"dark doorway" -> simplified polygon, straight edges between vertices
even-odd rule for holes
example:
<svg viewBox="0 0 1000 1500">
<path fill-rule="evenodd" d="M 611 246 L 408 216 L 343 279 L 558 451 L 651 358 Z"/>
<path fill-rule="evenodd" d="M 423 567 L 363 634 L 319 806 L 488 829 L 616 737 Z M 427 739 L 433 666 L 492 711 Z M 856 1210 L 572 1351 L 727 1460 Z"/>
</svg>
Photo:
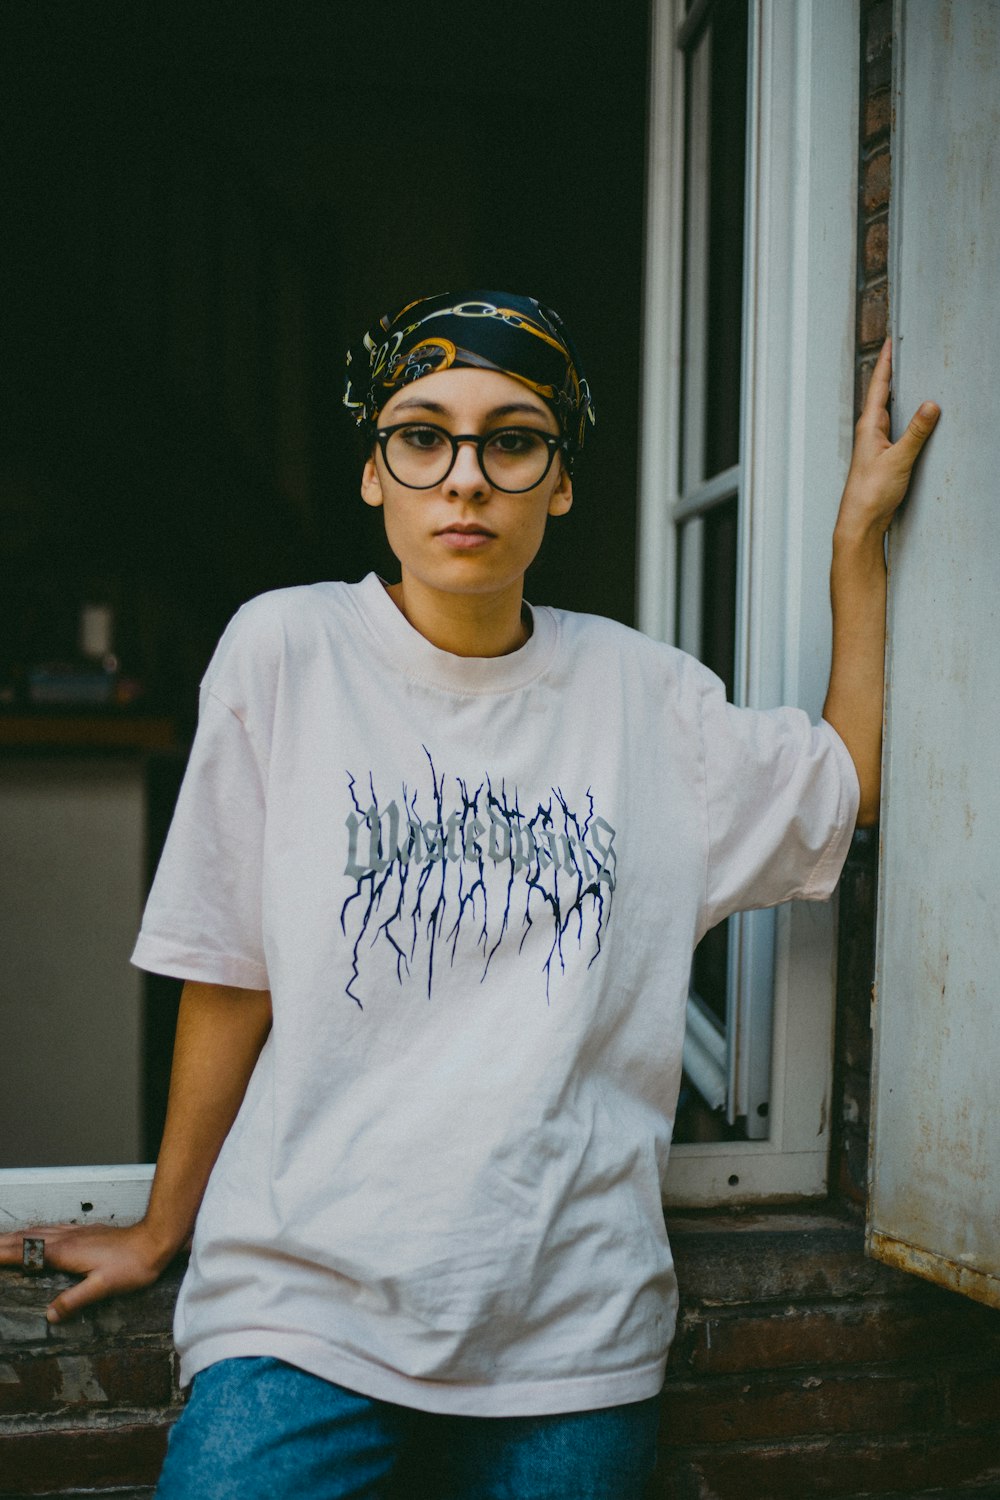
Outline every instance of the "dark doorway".
<svg viewBox="0 0 1000 1500">
<path fill-rule="evenodd" d="M 527 291 L 559 309 L 579 343 L 599 417 L 577 476 L 574 511 L 551 531 L 529 579 L 529 599 L 633 621 L 647 58 L 646 6 L 587 3 L 477 7 L 462 3 L 248 7 L 129 4 L 8 5 L 0 77 L 5 103 L 6 221 L 0 271 L 6 330 L 1 382 L 5 438 L 0 454 L 0 518 L 5 582 L 0 607 L 0 712 L 24 709 L 24 683 L 37 663 L 72 659 L 83 604 L 102 602 L 115 617 L 115 649 L 144 710 L 176 724 L 178 753 L 147 762 L 150 872 L 166 827 L 196 710 L 198 681 L 225 622 L 243 600 L 272 587 L 393 569 L 378 519 L 358 498 L 359 454 L 341 400 L 344 349 L 376 315 L 414 295 L 476 285 Z M 147 1155 L 157 1149 L 178 984 L 151 975 L 147 982 L 144 1108 Z"/>
<path fill-rule="evenodd" d="M 64 651 L 85 599 L 104 596 L 115 606 L 121 650 L 150 693 L 171 711 L 190 718 L 198 676 L 227 617 L 242 600 L 266 588 L 389 567 L 375 518 L 357 502 L 357 453 L 339 405 L 344 347 L 376 314 L 414 294 L 476 283 L 529 291 L 560 309 L 579 342 L 597 402 L 598 428 L 580 473 L 573 517 L 553 532 L 531 580 L 530 598 L 632 620 L 646 76 L 646 9 L 586 4 L 492 7 L 488 25 L 477 7 L 441 0 L 432 7 L 326 5 L 272 10 L 183 5 L 19 7 L 8 13 L 3 82 L 9 139 L 4 304 L 9 324 L 2 404 L 8 416 L 0 504 L 16 580 L 0 621 L 7 661 Z"/>
</svg>

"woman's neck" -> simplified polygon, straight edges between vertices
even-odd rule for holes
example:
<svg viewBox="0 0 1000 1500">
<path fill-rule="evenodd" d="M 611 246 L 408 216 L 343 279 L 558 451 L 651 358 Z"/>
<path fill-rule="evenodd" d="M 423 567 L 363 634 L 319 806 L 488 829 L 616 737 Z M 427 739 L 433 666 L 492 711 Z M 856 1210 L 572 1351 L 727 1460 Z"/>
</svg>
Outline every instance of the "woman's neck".
<svg viewBox="0 0 1000 1500">
<path fill-rule="evenodd" d="M 442 593 L 404 575 L 401 583 L 386 585 L 390 597 L 410 624 L 433 645 L 446 652 L 463 657 L 494 657 L 509 654 L 524 645 L 531 633 L 531 616 L 523 603 L 522 580 L 495 595 Z"/>
</svg>

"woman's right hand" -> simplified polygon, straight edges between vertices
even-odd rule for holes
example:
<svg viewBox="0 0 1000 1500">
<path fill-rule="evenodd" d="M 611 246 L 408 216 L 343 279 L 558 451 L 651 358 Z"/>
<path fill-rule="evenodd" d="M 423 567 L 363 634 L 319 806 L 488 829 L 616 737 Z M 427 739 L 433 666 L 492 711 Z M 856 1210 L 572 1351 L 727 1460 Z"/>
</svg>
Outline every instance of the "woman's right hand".
<svg viewBox="0 0 1000 1500">
<path fill-rule="evenodd" d="M 47 1308 L 48 1322 L 57 1323 L 79 1312 L 83 1307 L 113 1295 L 137 1290 L 155 1282 L 176 1252 L 155 1237 L 144 1220 L 131 1226 L 60 1224 L 37 1226 L 0 1235 L 0 1265 L 18 1266 L 22 1264 L 24 1238 L 44 1239 L 44 1272 L 68 1272 L 84 1278 L 59 1294 Z"/>
<path fill-rule="evenodd" d="M 0 1265 L 21 1266 L 24 1238 L 45 1239 L 44 1270 L 73 1273 L 83 1278 L 53 1299 L 46 1316 L 58 1323 L 93 1302 L 152 1284 L 178 1252 L 188 1244 L 208 1177 L 244 1096 L 249 1079 L 271 1027 L 270 993 L 189 980 L 184 986 L 179 1013 L 166 1121 L 145 1217 L 133 1226 L 54 1224 L 0 1234 Z"/>
</svg>

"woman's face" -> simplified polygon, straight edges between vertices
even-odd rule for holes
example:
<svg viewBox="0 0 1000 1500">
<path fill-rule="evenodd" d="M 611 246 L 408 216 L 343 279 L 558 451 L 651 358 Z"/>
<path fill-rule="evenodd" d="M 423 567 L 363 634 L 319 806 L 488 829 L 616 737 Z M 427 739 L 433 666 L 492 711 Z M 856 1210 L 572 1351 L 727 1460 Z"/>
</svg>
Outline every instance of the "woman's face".
<svg viewBox="0 0 1000 1500">
<path fill-rule="evenodd" d="M 391 476 L 377 447 L 365 465 L 360 491 L 367 504 L 383 509 L 387 539 L 403 571 L 403 579 L 445 594 L 499 594 L 521 585 L 526 570 L 540 548 L 548 516 L 565 514 L 572 502 L 572 485 L 558 453 L 544 479 L 531 490 L 515 494 L 493 488 L 480 468 L 475 446 L 461 443 L 451 472 L 432 489 L 410 489 Z M 454 434 L 480 434 L 491 429 L 514 425 L 558 435 L 558 425 L 551 409 L 524 384 L 500 372 L 459 368 L 432 373 L 395 392 L 378 415 L 379 428 L 402 422 L 430 422 Z"/>
</svg>

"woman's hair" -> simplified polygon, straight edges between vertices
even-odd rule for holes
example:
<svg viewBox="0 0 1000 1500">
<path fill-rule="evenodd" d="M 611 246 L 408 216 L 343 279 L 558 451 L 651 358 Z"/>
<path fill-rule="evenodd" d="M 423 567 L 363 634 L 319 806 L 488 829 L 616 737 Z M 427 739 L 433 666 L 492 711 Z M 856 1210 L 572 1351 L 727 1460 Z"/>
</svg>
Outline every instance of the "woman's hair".
<svg viewBox="0 0 1000 1500">
<path fill-rule="evenodd" d="M 407 303 L 393 315 L 384 314 L 348 352 L 344 405 L 352 412 L 368 444 L 374 436 L 379 411 L 394 392 L 421 377 L 455 366 L 501 371 L 526 385 L 552 408 L 568 446 L 570 460 L 582 448 L 587 428 L 595 422 L 594 407 L 575 347 L 559 315 L 530 296 L 475 290 L 422 298 Z"/>
</svg>

